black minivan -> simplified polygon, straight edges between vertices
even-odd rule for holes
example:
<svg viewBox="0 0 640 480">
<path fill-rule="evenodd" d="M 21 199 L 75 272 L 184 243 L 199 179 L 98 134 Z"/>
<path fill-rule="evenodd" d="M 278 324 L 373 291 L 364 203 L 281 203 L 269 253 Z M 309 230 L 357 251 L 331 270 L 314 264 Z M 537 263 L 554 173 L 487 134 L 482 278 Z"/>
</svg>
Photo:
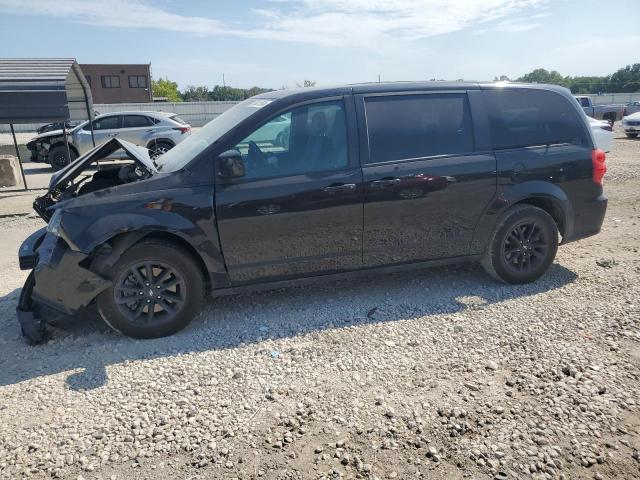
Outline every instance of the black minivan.
<svg viewBox="0 0 640 480">
<path fill-rule="evenodd" d="M 151 160 L 146 150 L 116 138 L 89 152 L 53 176 L 47 195 L 38 198 L 33 207 L 49 224 L 29 237 L 19 251 L 21 269 L 32 269 L 19 300 L 18 315 L 25 336 L 33 343 L 45 338 L 45 323 L 60 314 L 73 315 L 95 302 L 102 317 L 114 329 L 132 337 L 147 338 L 172 334 L 185 326 L 199 311 L 206 293 L 216 295 L 358 273 L 479 259 L 490 276 L 507 283 L 531 282 L 543 275 L 554 259 L 558 246 L 599 232 L 608 202 L 602 191 L 605 154 L 595 148 L 586 117 L 567 89 L 544 85 L 402 82 L 276 91 L 256 96 L 234 106 L 157 160 Z M 123 148 L 132 162 L 121 164 L 95 162 Z"/>
</svg>

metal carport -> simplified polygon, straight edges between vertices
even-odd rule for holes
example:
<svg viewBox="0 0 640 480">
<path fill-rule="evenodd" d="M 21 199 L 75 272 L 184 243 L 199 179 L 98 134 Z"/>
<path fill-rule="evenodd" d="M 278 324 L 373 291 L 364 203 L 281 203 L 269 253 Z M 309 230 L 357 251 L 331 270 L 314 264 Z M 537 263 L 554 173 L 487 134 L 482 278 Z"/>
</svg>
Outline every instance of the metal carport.
<svg viewBox="0 0 640 480">
<path fill-rule="evenodd" d="M 62 59 L 0 59 L 0 123 L 9 123 L 25 190 L 28 189 L 13 125 L 20 123 L 41 123 L 56 122 L 81 121 L 93 118 L 93 106 L 90 88 L 76 60 L 72 58 Z M 63 126 L 64 139 L 67 140 L 66 130 Z M 92 137 L 93 139 L 93 126 L 90 122 Z"/>
</svg>

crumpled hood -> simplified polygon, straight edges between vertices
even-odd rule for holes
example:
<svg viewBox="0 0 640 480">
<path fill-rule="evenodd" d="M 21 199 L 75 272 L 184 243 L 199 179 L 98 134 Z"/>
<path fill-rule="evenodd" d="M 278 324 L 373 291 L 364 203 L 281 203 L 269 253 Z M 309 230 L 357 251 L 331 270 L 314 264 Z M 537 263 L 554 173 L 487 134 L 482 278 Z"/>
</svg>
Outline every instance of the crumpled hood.
<svg viewBox="0 0 640 480">
<path fill-rule="evenodd" d="M 63 136 L 63 130 L 59 129 L 60 130 L 54 130 L 45 132 L 34 137 L 31 141 L 35 141 L 40 140 L 47 138 L 59 136 Z M 71 134 L 71 130 L 67 130 L 67 135 Z"/>
<path fill-rule="evenodd" d="M 150 157 L 147 149 L 117 138 L 113 138 L 105 143 L 94 148 L 72 162 L 64 168 L 52 175 L 49 186 L 49 192 L 50 192 L 74 179 L 81 173 L 91 164 L 96 161 L 107 158 L 116 151 L 122 149 L 135 161 L 150 174 L 156 173 L 157 169 L 153 161 Z"/>
</svg>

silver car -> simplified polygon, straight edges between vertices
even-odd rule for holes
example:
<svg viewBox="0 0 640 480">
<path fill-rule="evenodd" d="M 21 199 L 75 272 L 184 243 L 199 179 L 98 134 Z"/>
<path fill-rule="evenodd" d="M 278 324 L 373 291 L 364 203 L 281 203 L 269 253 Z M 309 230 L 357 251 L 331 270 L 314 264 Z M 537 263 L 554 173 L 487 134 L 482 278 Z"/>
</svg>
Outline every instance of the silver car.
<svg viewBox="0 0 640 480">
<path fill-rule="evenodd" d="M 110 139 L 116 137 L 149 149 L 151 158 L 158 157 L 186 138 L 191 132 L 191 127 L 174 113 L 147 111 L 131 111 L 105 114 L 97 116 L 92 122 L 96 146 L 104 143 Z M 67 132 L 71 159 L 67 153 L 62 130 L 49 131 L 39 135 L 30 141 L 27 146 L 31 152 L 31 160 L 48 163 L 57 171 L 71 161 L 89 151 L 93 146 L 91 128 L 88 120 Z"/>
</svg>

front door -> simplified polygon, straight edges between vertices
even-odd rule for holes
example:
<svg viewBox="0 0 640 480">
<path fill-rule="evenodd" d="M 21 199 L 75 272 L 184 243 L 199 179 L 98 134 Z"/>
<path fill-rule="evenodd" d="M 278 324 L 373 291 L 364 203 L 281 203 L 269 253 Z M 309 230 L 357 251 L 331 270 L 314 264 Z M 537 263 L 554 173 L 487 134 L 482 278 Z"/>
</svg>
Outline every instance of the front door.
<svg viewBox="0 0 640 480">
<path fill-rule="evenodd" d="M 475 138 L 467 94 L 462 93 L 432 93 L 359 97 L 359 109 L 366 118 L 368 138 L 368 154 L 363 156 L 363 168 L 365 191 L 364 218 L 364 266 L 376 266 L 462 256 L 469 254 L 474 229 L 481 215 L 496 193 L 496 160 L 491 150 L 479 151 L 475 147 Z"/>
<path fill-rule="evenodd" d="M 106 142 L 118 134 L 121 123 L 121 115 L 110 115 L 93 120 L 93 124 L 95 143 L 96 147 Z M 93 143 L 91 133 L 91 126 L 88 124 L 81 129 L 77 131 L 74 140 L 81 156 L 85 153 L 93 148 Z"/>
<path fill-rule="evenodd" d="M 348 139 L 354 136 L 354 113 L 352 96 L 333 100 L 306 104 L 281 113 L 272 118 L 235 146 L 241 152 L 246 168 L 246 176 L 229 182 L 219 182 L 216 186 L 216 213 L 221 244 L 230 278 L 233 285 L 339 272 L 360 268 L 362 261 L 363 196 L 361 171 L 357 164 L 357 155 L 350 151 Z"/>
</svg>

